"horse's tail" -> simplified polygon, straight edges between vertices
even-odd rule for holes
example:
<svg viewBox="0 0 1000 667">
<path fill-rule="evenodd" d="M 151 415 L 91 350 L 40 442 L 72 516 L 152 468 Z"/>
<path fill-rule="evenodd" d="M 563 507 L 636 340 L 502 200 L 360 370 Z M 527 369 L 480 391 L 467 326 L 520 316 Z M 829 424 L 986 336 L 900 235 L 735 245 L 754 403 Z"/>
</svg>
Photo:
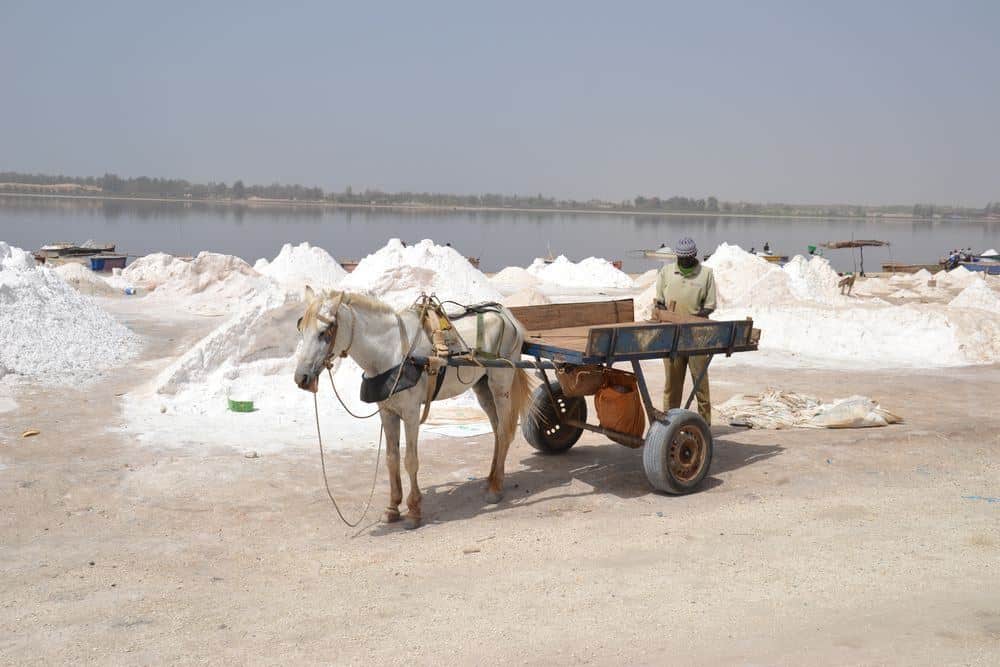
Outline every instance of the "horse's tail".
<svg viewBox="0 0 1000 667">
<path fill-rule="evenodd" d="M 510 410 L 508 414 L 500 416 L 502 432 L 512 437 L 517 427 L 520 418 L 529 408 L 531 402 L 533 387 L 532 379 L 524 369 L 516 368 L 514 372 L 514 376 L 510 391 Z"/>
</svg>

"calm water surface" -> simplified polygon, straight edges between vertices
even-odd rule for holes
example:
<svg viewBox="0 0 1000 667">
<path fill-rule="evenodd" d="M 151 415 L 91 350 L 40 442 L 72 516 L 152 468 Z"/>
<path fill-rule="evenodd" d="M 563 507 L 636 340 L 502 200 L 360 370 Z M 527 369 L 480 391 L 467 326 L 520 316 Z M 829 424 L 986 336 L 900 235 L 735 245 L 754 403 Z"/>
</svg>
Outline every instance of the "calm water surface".
<svg viewBox="0 0 1000 667">
<path fill-rule="evenodd" d="M 866 270 L 878 270 L 882 261 L 933 262 L 952 248 L 969 246 L 976 252 L 1000 246 L 1000 223 L 948 221 L 926 222 L 882 222 L 776 218 L 682 217 L 506 212 L 416 212 L 373 209 L 324 209 L 308 207 L 230 206 L 194 203 L 43 199 L 23 197 L 0 197 L 0 240 L 31 250 L 49 242 L 95 240 L 117 242 L 119 250 L 138 255 L 158 251 L 187 255 L 206 250 L 238 255 L 251 262 L 261 257 L 273 257 L 284 243 L 306 241 L 323 247 L 339 259 L 358 259 L 382 246 L 393 236 L 412 243 L 428 237 L 442 244 L 448 242 L 465 254 L 481 257 L 481 268 L 491 272 L 510 265 L 526 265 L 551 250 L 577 260 L 593 255 L 624 260 L 624 270 L 639 273 L 660 263 L 630 256 L 630 251 L 673 244 L 680 236 L 693 236 L 702 252 L 710 251 L 723 241 L 759 249 L 769 240 L 772 250 L 789 255 L 805 253 L 807 246 L 825 241 L 867 238 L 891 241 L 892 249 L 872 248 L 865 251 Z M 849 249 L 825 253 L 838 270 L 854 270 L 856 257 Z"/>
</svg>

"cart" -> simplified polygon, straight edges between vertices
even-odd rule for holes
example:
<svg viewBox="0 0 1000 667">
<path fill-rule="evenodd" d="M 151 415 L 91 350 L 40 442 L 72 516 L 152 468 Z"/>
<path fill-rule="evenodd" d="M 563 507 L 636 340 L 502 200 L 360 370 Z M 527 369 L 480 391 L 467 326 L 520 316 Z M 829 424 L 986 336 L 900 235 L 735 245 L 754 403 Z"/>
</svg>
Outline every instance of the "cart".
<svg viewBox="0 0 1000 667">
<path fill-rule="evenodd" d="M 708 473 L 714 451 L 711 430 L 699 414 L 688 409 L 705 374 L 697 378 L 683 408 L 663 412 L 654 407 L 640 364 L 641 360 L 707 355 L 709 363 L 713 355 L 757 350 L 760 331 L 753 328 L 753 320 L 715 321 L 660 311 L 659 322 L 635 322 L 632 299 L 605 302 L 560 304 L 518 307 L 509 309 L 528 331 L 521 351 L 525 358 L 514 365 L 535 370 L 541 382 L 533 394 L 531 408 L 522 422 L 522 433 L 530 445 L 544 454 L 564 454 L 578 441 L 584 430 L 600 433 L 618 443 L 633 448 L 643 448 L 643 468 L 650 483 L 655 489 L 672 494 L 685 494 L 694 491 Z M 616 363 L 629 362 L 631 371 L 621 371 L 633 376 L 649 426 L 642 437 L 587 422 L 588 408 L 585 395 L 571 395 L 548 376 L 551 370 L 565 377 L 582 368 L 610 368 Z M 481 360 L 482 365 L 511 365 L 506 360 Z M 468 365 L 467 360 L 453 359 L 451 365 Z"/>
</svg>

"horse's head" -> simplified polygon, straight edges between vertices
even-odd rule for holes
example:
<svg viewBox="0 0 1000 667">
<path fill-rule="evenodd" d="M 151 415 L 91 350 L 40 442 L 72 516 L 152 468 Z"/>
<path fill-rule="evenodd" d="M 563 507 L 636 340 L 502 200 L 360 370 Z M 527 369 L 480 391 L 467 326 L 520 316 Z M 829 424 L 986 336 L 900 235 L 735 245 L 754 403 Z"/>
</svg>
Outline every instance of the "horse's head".
<svg viewBox="0 0 1000 667">
<path fill-rule="evenodd" d="M 318 386 L 318 379 L 323 369 L 328 367 L 336 356 L 345 356 L 347 348 L 350 344 L 348 333 L 339 328 L 339 316 L 344 297 L 343 292 L 333 292 L 316 294 L 312 288 L 307 286 L 305 293 L 306 309 L 297 326 L 303 340 L 298 356 L 294 379 L 299 388 L 316 393 Z"/>
</svg>

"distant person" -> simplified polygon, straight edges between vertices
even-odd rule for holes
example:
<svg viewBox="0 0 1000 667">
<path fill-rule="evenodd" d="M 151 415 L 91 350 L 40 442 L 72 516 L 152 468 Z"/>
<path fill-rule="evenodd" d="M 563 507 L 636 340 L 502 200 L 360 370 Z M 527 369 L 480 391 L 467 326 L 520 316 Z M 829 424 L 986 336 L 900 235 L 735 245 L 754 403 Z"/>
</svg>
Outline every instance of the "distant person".
<svg viewBox="0 0 1000 667">
<path fill-rule="evenodd" d="M 769 242 L 765 242 L 764 246 L 763 247 L 763 252 L 765 253 L 769 253 L 770 251 L 770 247 Z"/>
<path fill-rule="evenodd" d="M 716 288 L 712 269 L 701 264 L 697 258 L 697 246 L 691 238 L 685 237 L 675 246 L 676 263 L 665 266 L 657 277 L 655 306 L 669 309 L 672 303 L 677 313 L 702 317 L 707 317 L 716 309 Z M 696 392 L 699 414 L 711 426 L 711 408 L 709 384 L 707 370 L 708 356 L 677 356 L 671 360 L 667 358 L 663 360 L 665 369 L 664 410 L 680 407 L 686 370 L 690 369 L 692 381 L 702 375 L 702 380 Z"/>
<path fill-rule="evenodd" d="M 755 247 L 751 247 L 750 252 L 750 254 L 756 254 Z"/>
</svg>

